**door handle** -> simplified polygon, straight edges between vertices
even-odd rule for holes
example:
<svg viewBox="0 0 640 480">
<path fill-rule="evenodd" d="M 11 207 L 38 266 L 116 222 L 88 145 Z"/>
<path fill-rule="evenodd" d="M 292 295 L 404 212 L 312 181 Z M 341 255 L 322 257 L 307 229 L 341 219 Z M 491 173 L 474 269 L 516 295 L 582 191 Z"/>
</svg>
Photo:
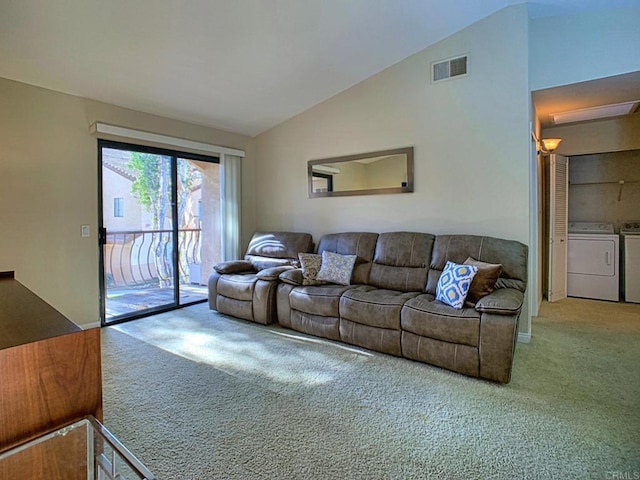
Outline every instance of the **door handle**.
<svg viewBox="0 0 640 480">
<path fill-rule="evenodd" d="M 99 245 L 106 245 L 107 241 L 107 229 L 105 228 L 99 228 L 98 231 L 98 239 Z"/>
<path fill-rule="evenodd" d="M 606 265 L 611 265 L 610 252 L 608 251 L 605 252 L 605 257 Z"/>
</svg>

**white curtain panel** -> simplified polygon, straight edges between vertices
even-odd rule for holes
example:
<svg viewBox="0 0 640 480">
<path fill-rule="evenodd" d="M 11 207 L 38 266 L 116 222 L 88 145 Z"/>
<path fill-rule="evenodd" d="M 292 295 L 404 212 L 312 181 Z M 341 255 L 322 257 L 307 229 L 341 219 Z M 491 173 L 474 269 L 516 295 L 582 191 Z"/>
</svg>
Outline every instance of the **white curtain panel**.
<svg viewBox="0 0 640 480">
<path fill-rule="evenodd" d="M 240 259 L 240 223 L 241 201 L 241 157 L 224 153 L 221 157 L 221 182 L 222 186 L 221 199 L 222 225 L 222 257 L 223 261 Z"/>
</svg>

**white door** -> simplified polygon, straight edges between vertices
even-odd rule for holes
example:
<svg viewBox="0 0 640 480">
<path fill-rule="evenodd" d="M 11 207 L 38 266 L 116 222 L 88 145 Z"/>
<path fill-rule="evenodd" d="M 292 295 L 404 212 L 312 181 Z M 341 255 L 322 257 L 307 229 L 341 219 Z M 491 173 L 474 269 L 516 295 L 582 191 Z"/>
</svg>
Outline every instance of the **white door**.
<svg viewBox="0 0 640 480">
<path fill-rule="evenodd" d="M 549 196 L 550 200 L 549 231 L 549 276 L 547 297 L 549 302 L 553 302 L 567 297 L 567 250 L 568 202 L 568 159 L 562 155 L 550 154 L 550 175 Z"/>
<path fill-rule="evenodd" d="M 568 245 L 568 252 L 567 269 L 568 273 L 572 274 L 606 276 L 610 277 L 616 275 L 616 268 L 617 246 L 615 240 L 592 238 L 586 239 L 582 237 L 575 238 L 569 238 Z M 597 235 L 592 235 L 592 237 L 597 237 Z"/>
</svg>

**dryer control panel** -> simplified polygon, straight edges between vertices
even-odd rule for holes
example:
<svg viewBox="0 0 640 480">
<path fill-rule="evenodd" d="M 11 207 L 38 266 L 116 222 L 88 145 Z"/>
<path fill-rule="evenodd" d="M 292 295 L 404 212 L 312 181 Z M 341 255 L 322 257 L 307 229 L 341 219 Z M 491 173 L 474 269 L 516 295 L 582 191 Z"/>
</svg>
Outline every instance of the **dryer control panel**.
<svg viewBox="0 0 640 480">
<path fill-rule="evenodd" d="M 620 234 L 624 235 L 633 234 L 640 234 L 640 221 L 628 221 L 630 222 L 625 222 L 621 224 L 620 230 Z"/>
<path fill-rule="evenodd" d="M 568 233 L 598 234 L 614 234 L 614 229 L 613 224 L 609 223 L 601 222 L 570 222 L 568 225 Z"/>
</svg>

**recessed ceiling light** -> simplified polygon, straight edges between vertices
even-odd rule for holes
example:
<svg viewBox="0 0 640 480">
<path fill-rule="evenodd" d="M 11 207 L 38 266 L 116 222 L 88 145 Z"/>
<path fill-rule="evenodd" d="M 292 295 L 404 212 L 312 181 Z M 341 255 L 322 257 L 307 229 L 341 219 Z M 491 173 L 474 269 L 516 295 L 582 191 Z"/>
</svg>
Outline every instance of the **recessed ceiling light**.
<svg viewBox="0 0 640 480">
<path fill-rule="evenodd" d="M 626 115 L 632 113 L 636 108 L 640 102 L 640 101 L 633 101 L 629 102 L 607 105 L 565 112 L 550 114 L 554 124 L 560 124 L 578 122 L 589 120 L 612 117 Z"/>
</svg>

